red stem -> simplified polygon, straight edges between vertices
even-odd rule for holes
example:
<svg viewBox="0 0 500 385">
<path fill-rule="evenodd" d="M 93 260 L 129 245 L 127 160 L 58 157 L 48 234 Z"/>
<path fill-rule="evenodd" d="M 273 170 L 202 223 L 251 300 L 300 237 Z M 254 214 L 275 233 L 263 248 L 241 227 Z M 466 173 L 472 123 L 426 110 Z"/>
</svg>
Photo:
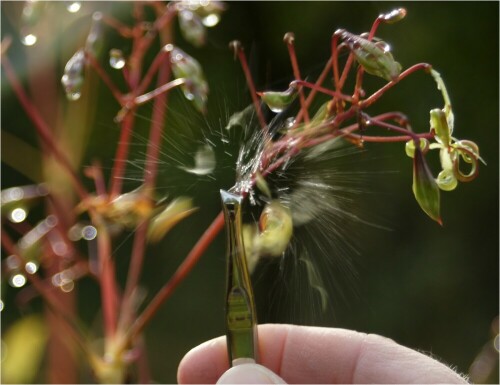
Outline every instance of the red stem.
<svg viewBox="0 0 500 385">
<path fill-rule="evenodd" d="M 165 117 L 167 102 L 167 94 L 163 93 L 156 96 L 154 105 L 147 153 L 144 174 L 144 185 L 147 194 L 154 189 L 158 168 L 158 161 L 163 128 L 165 124 Z M 132 299 L 131 299 L 133 292 L 138 285 L 143 263 L 148 225 L 148 221 L 144 221 L 138 228 L 135 235 L 132 254 L 122 306 L 122 317 L 130 317 L 133 310 L 130 306 Z M 167 84 L 171 71 L 169 65 L 163 65 L 159 71 L 157 84 Z M 166 60 L 170 57 L 167 55 Z M 127 320 L 123 320 L 126 324 Z"/>
<path fill-rule="evenodd" d="M 81 331 L 78 326 L 78 322 L 74 315 L 68 311 L 66 307 L 62 305 L 60 301 L 52 290 L 55 290 L 53 288 L 49 287 L 41 280 L 37 274 L 26 274 L 27 278 L 48 304 L 54 313 L 60 315 L 67 323 L 70 326 L 71 334 L 75 339 L 83 351 L 88 351 L 86 342 Z M 26 263 L 26 259 L 22 255 L 8 234 L 7 234 L 2 227 L 1 232 L 1 244 L 10 255 L 16 255 L 21 261 L 23 265 Z"/>
<path fill-rule="evenodd" d="M 141 82 L 137 89 L 135 90 L 137 95 L 143 94 L 151 82 L 154 76 L 158 70 L 161 64 L 165 64 L 165 55 L 170 54 L 163 47 L 155 58 Z M 171 65 L 168 63 L 167 61 L 167 65 Z"/>
<path fill-rule="evenodd" d="M 224 225 L 224 217 L 221 211 L 209 227 L 208 227 L 179 267 L 170 279 L 155 296 L 149 304 L 138 317 L 130 329 L 128 337 L 129 341 L 136 337 L 143 329 L 162 305 L 170 296 L 180 282 L 182 282 L 196 264 L 207 248 L 213 241 Z"/>
<path fill-rule="evenodd" d="M 116 196 L 120 195 L 123 181 L 123 176 L 125 171 L 126 161 L 128 154 L 130 140 L 135 120 L 135 109 L 127 111 L 127 112 L 121 123 L 121 130 L 113 167 L 111 177 L 110 195 L 111 199 Z"/>
<path fill-rule="evenodd" d="M 262 112 L 259 99 L 257 97 L 257 93 L 254 84 L 247 62 L 246 56 L 242 47 L 237 42 L 236 45 L 235 50 L 243 70 L 246 80 L 247 84 L 249 88 L 252 99 L 257 116 L 262 129 L 266 132 L 268 130 L 267 125 Z"/>
<path fill-rule="evenodd" d="M 92 54 L 85 50 L 85 56 L 89 63 L 97 74 L 106 85 L 120 105 L 123 106 L 124 102 L 124 98 L 122 94 L 114 84 L 110 78 Z"/>
<path fill-rule="evenodd" d="M 334 97 L 350 102 L 352 102 L 352 98 L 339 92 L 322 87 L 316 84 L 301 80 L 296 80 L 295 83 L 302 86 L 312 89 L 312 90 L 317 92 L 321 92 L 327 95 Z M 307 101 L 306 100 L 305 104 L 306 108 L 308 105 Z M 299 112 L 302 113 L 302 110 Z"/>
<path fill-rule="evenodd" d="M 364 109 L 370 106 L 382 96 L 385 92 L 391 88 L 401 80 L 413 73 L 419 70 L 429 71 L 433 67 L 429 64 L 425 63 L 420 63 L 414 65 L 406 70 L 400 74 L 398 78 L 388 83 L 381 88 L 375 92 L 369 97 L 360 102 L 359 107 L 360 109 Z"/>
<path fill-rule="evenodd" d="M 284 39 L 284 40 L 287 45 L 289 55 L 294 75 L 296 81 L 301 81 L 301 76 L 297 58 L 296 56 L 294 44 L 294 35 L 291 33 L 286 33 Z M 301 111 L 304 117 L 305 124 L 309 123 L 309 115 L 306 104 L 303 90 L 301 88 L 299 91 L 299 98 L 301 107 Z"/>
<path fill-rule="evenodd" d="M 115 266 L 112 257 L 111 241 L 108 233 L 104 226 L 98 226 L 98 238 L 97 236 L 98 248 L 99 264 L 100 270 L 98 275 L 100 284 L 103 315 L 105 336 L 107 341 L 115 335 L 117 326 L 118 296 L 118 290 L 116 285 Z"/>
<path fill-rule="evenodd" d="M 88 194 L 72 166 L 70 161 L 60 149 L 52 136 L 52 132 L 26 94 L 18 80 L 16 75 L 7 56 L 4 55 L 1 61 L 7 77 L 19 101 L 36 128 L 37 132 L 42 140 L 52 152 L 55 158 L 59 161 L 61 165 L 68 173 L 73 186 L 80 197 L 83 201 L 87 198 Z"/>
</svg>

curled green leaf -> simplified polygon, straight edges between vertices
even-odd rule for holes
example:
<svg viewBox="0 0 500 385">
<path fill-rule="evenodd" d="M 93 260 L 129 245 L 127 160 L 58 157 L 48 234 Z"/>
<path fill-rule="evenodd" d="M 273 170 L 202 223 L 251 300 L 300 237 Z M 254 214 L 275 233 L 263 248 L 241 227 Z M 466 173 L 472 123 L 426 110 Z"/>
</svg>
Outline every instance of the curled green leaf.
<svg viewBox="0 0 500 385">
<path fill-rule="evenodd" d="M 288 89 L 282 92 L 273 91 L 259 92 L 258 94 L 263 102 L 267 104 L 267 105 L 273 112 L 277 113 L 282 112 L 285 108 L 291 104 L 298 94 L 299 88 L 293 82 Z"/>
<path fill-rule="evenodd" d="M 456 176 L 459 181 L 464 182 L 468 182 L 474 180 L 478 173 L 478 158 L 474 156 L 474 154 L 466 148 L 462 147 L 463 148 L 456 148 L 457 154 L 459 154 L 455 157 L 453 167 Z M 460 166 L 460 162 L 461 158 L 465 163 L 471 164 L 471 170 L 467 173 L 463 172 Z"/>
<path fill-rule="evenodd" d="M 457 186 L 458 185 L 458 181 L 453 171 L 449 169 L 444 169 L 439 173 L 437 178 L 436 179 L 437 184 L 440 189 L 444 191 L 450 191 L 454 190 Z"/>
<path fill-rule="evenodd" d="M 405 151 L 408 157 L 413 158 L 415 153 L 415 144 L 413 139 L 405 143 Z M 429 148 L 429 141 L 425 138 L 420 138 L 419 140 L 420 150 L 425 154 Z"/>
<path fill-rule="evenodd" d="M 431 172 L 420 149 L 416 149 L 413 161 L 413 183 L 412 190 L 417 201 L 424 212 L 431 218 L 442 225 L 442 221 L 440 215 L 440 194 L 438 185 Z"/>
</svg>

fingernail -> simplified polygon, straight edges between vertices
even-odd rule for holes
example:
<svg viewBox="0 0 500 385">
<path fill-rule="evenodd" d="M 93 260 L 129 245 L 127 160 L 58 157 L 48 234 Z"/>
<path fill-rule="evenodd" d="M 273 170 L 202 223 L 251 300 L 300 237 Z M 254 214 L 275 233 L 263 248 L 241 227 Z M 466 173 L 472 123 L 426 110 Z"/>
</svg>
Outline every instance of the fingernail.
<svg viewBox="0 0 500 385">
<path fill-rule="evenodd" d="M 286 382 L 272 371 L 261 365 L 252 363 L 247 363 L 234 366 L 224 373 L 220 378 L 217 383 L 218 384 L 285 384 Z"/>
</svg>

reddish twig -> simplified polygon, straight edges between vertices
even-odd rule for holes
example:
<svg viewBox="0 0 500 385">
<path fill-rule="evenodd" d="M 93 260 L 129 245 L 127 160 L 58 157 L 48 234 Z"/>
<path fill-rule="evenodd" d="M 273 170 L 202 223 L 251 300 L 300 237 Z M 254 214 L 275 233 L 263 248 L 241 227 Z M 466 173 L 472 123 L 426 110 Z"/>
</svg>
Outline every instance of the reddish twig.
<svg viewBox="0 0 500 385">
<path fill-rule="evenodd" d="M 74 188 L 82 200 L 86 199 L 88 194 L 72 166 L 70 161 L 58 146 L 52 135 L 52 131 L 45 122 L 26 94 L 18 80 L 16 75 L 7 56 L 4 55 L 1 61 L 7 77 L 19 101 L 27 114 L 33 123 L 43 143 L 50 149 L 54 156 L 60 163 L 62 167 L 66 170 L 69 175 Z"/>
<path fill-rule="evenodd" d="M 221 211 L 209 227 L 208 227 L 179 267 L 170 279 L 155 296 L 149 304 L 137 318 L 129 331 L 126 343 L 132 341 L 143 329 L 166 300 L 167 300 L 178 285 L 190 272 L 220 231 L 221 231 L 224 225 L 224 217 Z"/>
<path fill-rule="evenodd" d="M 262 129 L 267 132 L 268 128 L 265 120 L 263 115 L 259 99 L 257 97 L 257 93 L 255 87 L 248 65 L 247 61 L 246 56 L 240 42 L 235 40 L 230 43 L 230 48 L 234 50 L 235 57 L 238 57 L 244 73 L 254 106 L 259 122 Z"/>
<path fill-rule="evenodd" d="M 296 81 L 301 81 L 301 76 L 299 67 L 295 51 L 294 43 L 295 37 L 293 33 L 289 32 L 284 35 L 284 42 L 286 43 L 294 75 Z M 304 118 L 305 124 L 309 123 L 309 115 L 306 104 L 303 90 L 301 88 L 299 91 L 299 98 L 301 107 L 301 111 Z"/>
</svg>

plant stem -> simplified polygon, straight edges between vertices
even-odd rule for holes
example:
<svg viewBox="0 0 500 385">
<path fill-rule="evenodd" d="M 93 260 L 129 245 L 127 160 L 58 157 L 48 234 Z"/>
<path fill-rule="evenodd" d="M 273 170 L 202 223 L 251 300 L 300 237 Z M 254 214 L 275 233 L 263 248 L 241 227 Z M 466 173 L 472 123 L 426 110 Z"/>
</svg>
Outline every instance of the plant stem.
<svg viewBox="0 0 500 385">
<path fill-rule="evenodd" d="M 121 123 L 121 131 L 116 153 L 110 181 L 111 185 L 109 189 L 110 193 L 110 198 L 112 199 L 117 196 L 120 195 L 123 181 L 123 175 L 124 175 L 130 140 L 135 120 L 135 108 L 133 108 L 127 112 Z"/>
<path fill-rule="evenodd" d="M 161 93 L 156 96 L 154 105 L 149 139 L 144 172 L 144 186 L 147 194 L 154 189 L 158 168 L 158 161 L 161 144 L 162 130 L 165 124 L 165 115 L 167 103 L 167 93 Z M 147 220 L 138 227 L 135 235 L 130 265 L 123 299 L 121 317 L 131 317 L 133 310 L 131 306 L 133 291 L 137 288 L 143 263 L 148 225 Z M 166 85 L 171 83 L 166 83 L 171 75 L 170 66 L 164 64 L 159 71 L 157 83 Z M 128 326 L 127 320 L 122 321 Z M 168 54 L 165 58 L 168 60 Z"/>
<path fill-rule="evenodd" d="M 91 53 L 85 50 L 85 57 L 94 70 L 106 85 L 120 105 L 123 106 L 124 102 L 124 98 L 122 93 L 118 89 L 107 74 L 103 69 L 99 63 Z"/>
<path fill-rule="evenodd" d="M 52 152 L 54 156 L 68 173 L 74 188 L 82 200 L 85 200 L 88 196 L 87 192 L 76 173 L 67 157 L 60 149 L 57 145 L 52 135 L 52 131 L 45 122 L 26 94 L 18 80 L 16 75 L 7 56 L 4 55 L 1 61 L 7 77 L 19 101 L 27 114 L 33 123 L 42 141 Z"/>
<path fill-rule="evenodd" d="M 295 38 L 293 33 L 289 33 L 285 34 L 284 40 L 287 45 L 289 55 L 294 75 L 296 81 L 301 81 L 301 76 L 299 67 L 295 51 L 294 42 Z M 299 91 L 299 98 L 301 107 L 300 111 L 303 113 L 305 123 L 308 124 L 309 122 L 309 115 L 306 104 L 303 90 L 301 88 Z"/>
<path fill-rule="evenodd" d="M 115 267 L 112 257 L 111 239 L 107 230 L 104 224 L 96 227 L 98 232 L 97 241 L 98 247 L 99 267 L 100 267 L 98 276 L 100 284 L 102 306 L 104 322 L 104 329 L 106 338 L 106 342 L 111 341 L 112 337 L 115 335 L 117 326 L 118 292 L 116 284 Z"/>
<path fill-rule="evenodd" d="M 365 109 L 371 105 L 381 97 L 384 93 L 395 85 L 401 80 L 405 78 L 415 72 L 419 70 L 430 71 L 432 67 L 430 64 L 424 63 L 420 63 L 414 65 L 401 73 L 397 79 L 393 80 L 375 92 L 369 97 L 360 102 L 359 107 L 361 109 Z"/>
<path fill-rule="evenodd" d="M 220 212 L 209 227 L 205 231 L 191 250 L 182 263 L 170 279 L 160 290 L 140 315 L 139 315 L 129 331 L 127 340 L 128 343 L 135 338 L 143 329 L 162 305 L 170 296 L 180 282 L 182 282 L 196 264 L 205 251 L 222 229 L 224 225 L 224 217 L 222 212 Z"/>
<path fill-rule="evenodd" d="M 268 128 L 262 112 L 259 99 L 257 97 L 257 93 L 255 87 L 248 65 L 247 61 L 246 56 L 240 42 L 236 41 L 231 42 L 231 47 L 235 50 L 235 54 L 237 55 L 243 70 L 250 93 L 259 122 L 262 129 L 267 132 Z"/>
</svg>

